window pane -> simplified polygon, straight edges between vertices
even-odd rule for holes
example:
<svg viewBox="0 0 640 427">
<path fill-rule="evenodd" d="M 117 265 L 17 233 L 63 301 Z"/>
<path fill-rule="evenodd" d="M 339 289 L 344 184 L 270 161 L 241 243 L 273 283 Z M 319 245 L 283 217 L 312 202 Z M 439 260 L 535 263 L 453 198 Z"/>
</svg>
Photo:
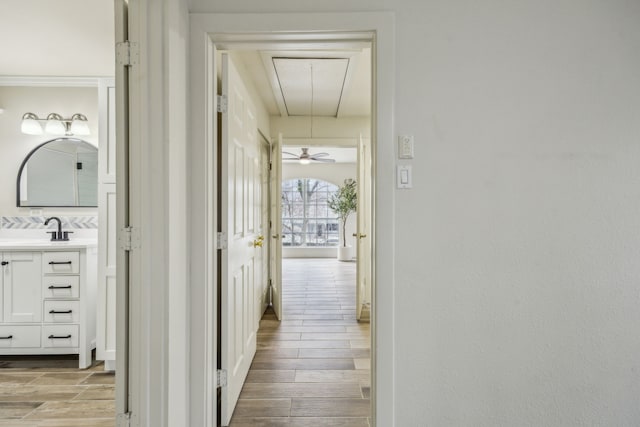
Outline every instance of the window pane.
<svg viewBox="0 0 640 427">
<path fill-rule="evenodd" d="M 282 204 L 283 246 L 335 246 L 339 244 L 339 224 L 335 214 L 327 206 L 328 198 L 337 191 L 338 187 L 328 182 L 309 178 L 302 178 L 282 182 Z"/>
</svg>

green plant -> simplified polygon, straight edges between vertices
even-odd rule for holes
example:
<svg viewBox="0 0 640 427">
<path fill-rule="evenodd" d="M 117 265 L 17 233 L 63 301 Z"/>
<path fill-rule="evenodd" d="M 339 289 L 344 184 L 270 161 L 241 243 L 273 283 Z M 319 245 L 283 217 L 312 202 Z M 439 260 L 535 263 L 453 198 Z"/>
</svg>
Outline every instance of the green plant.
<svg viewBox="0 0 640 427">
<path fill-rule="evenodd" d="M 343 247 L 346 247 L 346 223 L 348 218 L 351 213 L 356 211 L 357 207 L 357 194 L 356 181 L 352 179 L 346 179 L 343 185 L 338 188 L 338 191 L 329 197 L 327 204 L 331 210 L 337 214 L 341 221 L 342 227 L 343 243 Z"/>
</svg>

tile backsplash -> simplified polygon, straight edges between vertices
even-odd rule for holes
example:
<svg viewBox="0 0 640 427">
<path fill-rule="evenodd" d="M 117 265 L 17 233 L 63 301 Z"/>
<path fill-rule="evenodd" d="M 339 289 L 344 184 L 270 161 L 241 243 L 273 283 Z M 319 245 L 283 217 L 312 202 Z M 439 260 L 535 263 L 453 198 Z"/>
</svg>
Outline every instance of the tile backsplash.
<svg viewBox="0 0 640 427">
<path fill-rule="evenodd" d="M 2 216 L 0 219 L 0 230 L 23 230 L 38 229 L 57 228 L 57 222 L 54 221 L 49 223 L 49 226 L 44 226 L 44 222 L 49 217 L 45 216 Z M 63 228 L 68 229 L 98 229 L 98 221 L 97 216 L 64 216 L 58 215 L 62 223 Z"/>
</svg>

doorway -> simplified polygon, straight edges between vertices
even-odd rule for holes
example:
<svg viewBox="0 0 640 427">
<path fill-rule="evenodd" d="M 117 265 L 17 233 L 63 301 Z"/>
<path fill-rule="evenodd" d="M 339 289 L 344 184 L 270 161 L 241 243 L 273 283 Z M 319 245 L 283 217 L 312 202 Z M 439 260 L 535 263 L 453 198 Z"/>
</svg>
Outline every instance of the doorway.
<svg viewBox="0 0 640 427">
<path fill-rule="evenodd" d="M 394 242 L 393 221 L 393 135 L 393 14 L 383 12 L 358 13 L 296 14 L 273 14 L 268 21 L 260 14 L 235 15 L 215 14 L 199 14 L 191 16 L 191 59 L 191 75 L 192 137 L 191 158 L 194 163 L 192 189 L 193 194 L 209 194 L 212 185 L 216 185 L 215 135 L 218 127 L 215 120 L 210 120 L 215 114 L 215 96 L 218 83 L 214 77 L 218 62 L 215 57 L 217 50 L 233 47 L 237 49 L 281 44 L 296 47 L 315 42 L 364 42 L 372 46 L 373 81 L 372 148 L 373 158 L 371 191 L 375 234 L 372 238 L 372 252 L 376 255 L 372 259 L 372 346 L 378 350 L 372 355 L 372 424 L 391 425 L 393 415 L 393 280 L 392 245 L 376 245 L 376 240 Z M 192 260 L 191 279 L 203 285 L 191 288 L 190 329 L 191 333 L 190 350 L 192 366 L 189 387 L 192 398 L 190 412 L 193 422 L 210 426 L 215 425 L 216 344 L 213 332 L 217 323 L 214 315 L 216 306 L 215 257 L 201 258 L 216 248 L 215 233 L 206 230 L 215 230 L 217 207 L 214 200 L 207 202 L 194 198 L 191 204 L 194 227 L 190 235 L 192 252 L 197 259 Z M 375 300 L 391 302 L 377 307 Z M 336 27 L 348 32 L 335 32 Z M 376 283 L 384 284 L 377 288 Z"/>
<path fill-rule="evenodd" d="M 218 151 L 219 228 L 224 246 L 220 247 L 219 304 L 219 368 L 224 378 L 220 402 L 221 425 L 229 425 L 232 416 L 254 415 L 259 405 L 281 404 L 280 409 L 292 416 L 307 416 L 349 418 L 356 415 L 367 426 L 370 412 L 370 328 L 355 321 L 362 314 L 355 297 L 363 304 L 365 295 L 369 295 L 355 278 L 363 273 L 361 267 L 356 275 L 356 264 L 341 264 L 335 260 L 337 241 L 346 241 L 346 228 L 329 222 L 328 211 L 316 216 L 311 220 L 303 219 L 304 229 L 294 233 L 283 232 L 281 215 L 273 213 L 267 231 L 260 223 L 255 205 L 258 201 L 256 174 L 260 167 L 255 168 L 256 127 L 260 127 L 260 109 L 254 106 L 260 102 L 249 79 L 243 79 L 243 74 L 249 74 L 235 53 L 234 45 L 226 42 L 224 52 L 213 56 L 221 62 L 222 75 L 214 75 L 213 81 L 222 83 L 218 95 L 218 134 L 221 140 Z M 266 327 L 271 319 L 264 319 L 262 331 L 257 329 L 253 313 L 263 300 L 255 298 L 265 284 L 256 281 L 256 272 L 263 269 L 260 256 L 265 231 L 274 239 L 270 241 L 276 255 L 273 271 L 279 271 L 283 261 L 277 254 L 288 240 L 293 244 L 294 235 L 301 236 L 308 249 L 328 249 L 307 247 L 324 243 L 334 245 L 332 258 L 309 261 L 330 272 L 329 278 L 317 273 L 314 285 L 323 287 L 331 294 L 310 292 L 313 301 L 299 295 L 302 290 L 309 291 L 304 271 L 292 269 L 291 285 L 295 287 L 288 307 L 282 284 L 288 277 L 272 276 L 270 291 L 284 304 L 274 303 L 279 321 L 275 329 Z M 371 159 L 364 161 L 364 146 L 371 128 L 371 117 L 338 117 L 338 105 L 331 117 L 317 113 L 319 108 L 327 105 L 312 102 L 316 80 L 311 80 L 310 115 L 298 116 L 290 110 L 300 98 L 284 96 L 289 120 L 270 120 L 272 127 L 300 126 L 301 121 L 309 121 L 309 134 L 288 132 L 299 143 L 312 146 L 329 141 L 345 151 L 349 145 L 353 152 L 351 176 L 343 181 L 371 180 Z M 275 59 L 291 58 L 313 72 L 313 66 L 323 67 L 325 62 L 333 62 L 342 55 L 347 58 L 343 63 L 356 62 L 355 51 L 364 51 L 363 65 L 371 83 L 371 43 L 338 42 L 333 49 L 322 53 L 330 59 L 319 57 L 314 43 L 305 43 L 305 47 L 278 53 L 274 43 L 269 44 L 269 63 L 276 63 Z M 352 230 L 357 242 L 371 236 L 370 220 L 364 221 L 360 217 L 371 218 L 371 186 L 361 185 L 362 210 L 370 215 L 358 215 L 357 227 Z M 274 213 L 280 211 L 282 196 L 282 152 L 272 149 L 270 167 L 276 179 L 272 181 Z M 290 356 L 270 366 L 285 366 L 284 371 L 294 371 L 298 368 L 312 367 L 314 372 L 307 376 L 302 372 L 294 379 L 281 372 L 249 368 L 255 355 L 254 368 L 260 359 L 281 355 Z M 371 245 L 361 247 L 358 243 L 358 266 L 371 266 Z M 249 384 L 253 380 L 274 377 L 284 378 L 283 384 L 270 384 L 271 390 L 262 390 L 264 383 Z M 328 153 L 319 153 L 310 160 L 326 163 L 336 162 Z M 280 396 L 278 403 L 268 399 L 251 399 L 246 396 Z M 370 83 L 367 89 L 366 114 L 371 112 Z M 281 92 L 292 80 L 282 82 L 283 76 L 278 74 Z M 344 85 L 338 95 L 338 101 L 347 97 Z M 361 282 L 371 286 L 371 272 Z M 348 66 L 339 83 L 347 82 Z M 327 407 L 325 412 L 313 409 L 318 405 Z M 339 334 L 342 339 L 328 339 L 333 334 Z M 269 348 L 272 339 L 277 342 L 275 348 Z M 344 374 L 350 371 L 340 382 L 336 377 Z M 274 147 L 281 147 L 280 138 Z"/>
</svg>

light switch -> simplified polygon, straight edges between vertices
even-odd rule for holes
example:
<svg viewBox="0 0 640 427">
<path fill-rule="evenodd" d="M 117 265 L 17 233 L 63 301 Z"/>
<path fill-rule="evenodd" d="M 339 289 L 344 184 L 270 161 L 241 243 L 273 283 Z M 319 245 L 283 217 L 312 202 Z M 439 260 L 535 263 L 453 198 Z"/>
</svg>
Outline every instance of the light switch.
<svg viewBox="0 0 640 427">
<path fill-rule="evenodd" d="M 402 169 L 401 172 L 401 181 L 400 179 L 401 184 L 408 184 L 409 182 L 409 177 L 408 170 L 404 169 Z"/>
<path fill-rule="evenodd" d="M 413 135 L 399 135 L 398 138 L 398 159 L 414 159 L 414 139 Z"/>
<path fill-rule="evenodd" d="M 405 189 L 412 188 L 412 180 L 411 165 L 397 165 L 397 189 Z"/>
</svg>

